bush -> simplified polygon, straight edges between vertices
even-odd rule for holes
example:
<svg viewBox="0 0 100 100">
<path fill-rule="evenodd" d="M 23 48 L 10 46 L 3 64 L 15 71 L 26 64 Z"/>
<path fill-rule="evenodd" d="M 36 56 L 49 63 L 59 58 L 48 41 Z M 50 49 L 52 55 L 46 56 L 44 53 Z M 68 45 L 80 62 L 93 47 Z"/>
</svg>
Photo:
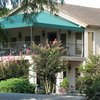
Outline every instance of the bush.
<svg viewBox="0 0 100 100">
<path fill-rule="evenodd" d="M 64 78 L 62 82 L 60 83 L 60 87 L 66 89 L 68 89 L 69 84 L 67 78 Z"/>
<path fill-rule="evenodd" d="M 26 77 L 28 76 L 29 68 L 30 65 L 29 62 L 22 59 L 20 60 L 7 61 L 6 63 L 0 62 L 0 80 L 3 80 L 11 78 L 14 78 L 23 77 L 21 76 Z"/>
<path fill-rule="evenodd" d="M 0 84 L 0 92 L 14 93 L 34 93 L 35 91 L 35 85 L 34 84 L 30 84 L 27 79 L 17 78 L 10 78 L 12 79 L 8 79 L 4 81 L 1 81 Z"/>
<path fill-rule="evenodd" d="M 87 100 L 99 100 L 100 99 L 100 95 L 98 96 L 95 95 L 98 93 L 100 93 L 100 56 L 99 55 L 95 56 L 94 55 L 90 55 L 88 59 L 86 61 L 84 65 L 83 63 L 80 67 L 80 71 L 83 75 L 85 77 L 81 77 L 78 79 L 78 83 L 79 89 L 81 92 L 86 94 Z"/>
<path fill-rule="evenodd" d="M 62 82 L 60 83 L 60 87 L 59 92 L 62 93 L 67 93 L 69 85 L 67 78 L 64 78 Z"/>
</svg>

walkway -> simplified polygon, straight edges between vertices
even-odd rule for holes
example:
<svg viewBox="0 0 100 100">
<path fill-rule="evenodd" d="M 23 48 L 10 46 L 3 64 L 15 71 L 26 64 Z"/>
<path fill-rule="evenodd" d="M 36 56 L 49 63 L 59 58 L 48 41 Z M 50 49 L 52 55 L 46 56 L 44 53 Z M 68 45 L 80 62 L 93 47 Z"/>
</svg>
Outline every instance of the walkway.
<svg viewBox="0 0 100 100">
<path fill-rule="evenodd" d="M 0 93 L 0 100 L 85 100 L 83 97 L 79 96 L 66 96 L 52 95 L 45 95 L 31 94 L 27 94 L 13 93 Z"/>
</svg>

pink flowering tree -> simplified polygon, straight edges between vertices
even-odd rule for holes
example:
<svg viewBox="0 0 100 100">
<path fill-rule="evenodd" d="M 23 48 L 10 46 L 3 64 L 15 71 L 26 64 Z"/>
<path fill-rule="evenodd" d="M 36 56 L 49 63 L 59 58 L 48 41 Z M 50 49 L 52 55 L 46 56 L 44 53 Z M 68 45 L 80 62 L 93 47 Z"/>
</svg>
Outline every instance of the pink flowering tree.
<svg viewBox="0 0 100 100">
<path fill-rule="evenodd" d="M 61 46 L 61 42 L 57 42 L 56 40 L 51 43 L 47 43 L 38 45 L 35 45 L 33 42 L 33 45 L 32 45 L 35 51 L 35 55 L 33 55 L 33 59 L 35 66 L 34 70 L 36 71 L 37 75 L 42 81 L 43 84 L 45 88 L 45 92 L 47 93 L 51 93 L 55 91 L 56 79 L 57 73 L 62 71 L 66 70 L 64 63 L 63 65 L 63 60 L 61 59 L 61 55 L 62 56 L 64 52 L 64 48 L 62 47 Z"/>
<path fill-rule="evenodd" d="M 3 57 L 2 60 L 0 62 L 0 80 L 4 79 L 15 78 L 24 77 L 28 77 L 29 66 L 30 66 L 29 62 L 24 60 L 25 59 L 21 59 L 17 60 L 13 58 L 15 57 L 10 56 L 9 57 L 5 59 Z M 6 60 L 6 62 L 2 62 L 5 60 Z"/>
</svg>

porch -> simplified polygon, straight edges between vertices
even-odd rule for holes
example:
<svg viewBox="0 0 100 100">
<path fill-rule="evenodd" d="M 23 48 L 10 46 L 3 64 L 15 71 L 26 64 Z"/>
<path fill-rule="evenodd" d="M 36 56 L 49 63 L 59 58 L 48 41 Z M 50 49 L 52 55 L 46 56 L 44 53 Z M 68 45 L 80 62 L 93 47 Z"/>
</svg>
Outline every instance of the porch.
<svg viewBox="0 0 100 100">
<path fill-rule="evenodd" d="M 23 55 L 29 55 L 33 53 L 35 53 L 34 48 L 31 47 L 32 42 L 31 41 L 27 42 L 23 41 L 25 42 L 18 42 L 4 43 L 0 43 L 0 56 L 6 56 L 11 55 L 16 56 L 20 55 L 18 56 Z M 78 45 L 70 43 L 66 43 L 66 45 L 68 46 L 64 47 L 66 51 L 64 52 L 64 56 L 71 57 L 83 57 L 83 55 L 82 48 L 83 44 L 76 44 Z M 77 45 L 79 48 L 78 47 L 79 53 L 76 52 L 78 52 L 76 48 Z"/>
<path fill-rule="evenodd" d="M 32 29 L 32 34 L 30 33 L 31 31 L 30 27 L 25 28 L 11 29 L 6 30 L 8 36 L 11 36 L 9 37 L 8 38 L 8 42 L 6 43 L 0 43 L 0 56 L 15 55 L 13 56 L 24 55 L 29 55 L 31 53 L 35 53 L 34 48 L 31 47 L 32 42 L 36 43 L 37 45 L 44 42 L 44 41 L 48 40 L 48 42 L 50 41 L 54 41 L 55 39 L 59 41 L 62 41 L 62 45 L 65 49 L 66 51 L 64 52 L 64 56 L 71 57 L 84 57 L 84 53 L 83 38 L 83 33 L 81 32 L 77 32 L 69 30 L 54 29 L 46 28 L 36 28 Z"/>
<path fill-rule="evenodd" d="M 13 16 L 10 17 L 10 20 L 3 20 L 1 23 L 2 26 L 3 24 L 3 28 L 4 28 L 7 35 L 8 39 L 7 43 L 2 42 L 1 44 L 0 42 L 0 56 L 15 55 L 13 56 L 20 55 L 29 55 L 30 51 L 31 53 L 33 52 L 34 54 L 34 48 L 31 48 L 31 43 L 33 42 L 37 44 L 39 44 L 47 40 L 49 41 L 47 42 L 54 41 L 55 39 L 59 41 L 60 40 L 62 41 L 62 45 L 66 50 L 64 54 L 64 56 L 73 57 L 84 57 L 84 44 L 83 46 L 84 40 L 84 28 L 83 28 L 76 24 L 62 18 L 56 15 L 53 15 L 47 12 L 43 12 L 36 16 L 35 15 L 35 20 L 33 15 L 33 19 L 34 23 L 31 23 L 29 24 L 25 22 L 23 22 L 23 14 L 17 14 Z M 12 20 L 13 22 L 10 21 Z"/>
</svg>

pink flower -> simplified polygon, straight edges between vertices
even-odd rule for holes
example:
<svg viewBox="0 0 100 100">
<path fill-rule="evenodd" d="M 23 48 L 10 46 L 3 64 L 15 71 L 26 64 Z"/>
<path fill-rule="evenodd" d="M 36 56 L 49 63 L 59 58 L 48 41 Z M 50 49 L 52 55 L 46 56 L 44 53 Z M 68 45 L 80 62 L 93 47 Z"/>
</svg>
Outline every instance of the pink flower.
<svg viewBox="0 0 100 100">
<path fill-rule="evenodd" d="M 56 38 L 53 42 L 53 44 L 56 44 L 57 42 Z"/>
</svg>

